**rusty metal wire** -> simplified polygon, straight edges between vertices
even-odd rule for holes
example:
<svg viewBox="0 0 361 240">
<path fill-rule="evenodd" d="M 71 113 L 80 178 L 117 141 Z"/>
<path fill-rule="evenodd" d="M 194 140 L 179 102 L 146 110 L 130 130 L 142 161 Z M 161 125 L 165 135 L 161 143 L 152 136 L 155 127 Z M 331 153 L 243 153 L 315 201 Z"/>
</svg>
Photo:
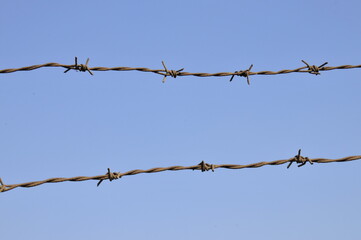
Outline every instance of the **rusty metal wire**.
<svg viewBox="0 0 361 240">
<path fill-rule="evenodd" d="M 321 163 L 342 162 L 353 161 L 361 159 L 361 155 L 355 156 L 351 156 L 337 159 L 333 159 L 317 158 L 311 159 L 304 157 L 300 155 L 301 151 L 299 150 L 298 154 L 292 158 L 283 160 L 279 160 L 268 162 L 262 162 L 254 163 L 246 165 L 224 164 L 218 165 L 205 163 L 204 161 L 196 165 L 192 166 L 177 166 L 152 168 L 147 170 L 143 170 L 137 169 L 122 173 L 118 172 L 111 172 L 109 168 L 107 173 L 103 175 L 93 176 L 90 177 L 82 176 L 67 178 L 51 178 L 44 180 L 40 181 L 36 181 L 24 183 L 7 185 L 2 182 L 0 177 L 0 192 L 5 192 L 19 187 L 28 188 L 38 186 L 47 183 L 56 183 L 69 181 L 74 182 L 84 181 L 91 180 L 98 180 L 97 187 L 101 184 L 103 180 L 110 180 L 110 181 L 121 178 L 121 177 L 135 175 L 143 173 L 156 173 L 166 171 L 194 170 L 199 170 L 203 172 L 211 170 L 213 171 L 218 168 L 233 169 L 233 170 L 247 168 L 258 168 L 267 165 L 281 165 L 289 162 L 288 169 L 293 162 L 299 163 L 298 167 L 305 165 L 308 161 L 310 164 L 317 163 Z"/>
<path fill-rule="evenodd" d="M 251 72 L 252 64 L 247 70 L 243 70 L 232 72 L 204 73 L 199 73 L 183 72 L 183 68 L 179 70 L 168 70 L 163 61 L 162 62 L 164 69 L 152 69 L 141 67 L 137 68 L 127 67 L 88 67 L 89 59 L 87 59 L 86 64 L 78 64 L 76 56 L 75 59 L 75 64 L 71 65 L 67 65 L 56 63 L 49 63 L 19 68 L 13 68 L 0 70 L 0 73 L 11 73 L 19 71 L 29 71 L 45 67 L 57 67 L 66 68 L 65 73 L 70 70 L 74 70 L 84 72 L 88 72 L 93 75 L 92 71 L 134 71 L 149 72 L 165 76 L 162 81 L 165 82 L 167 76 L 170 76 L 174 78 L 178 76 L 185 76 L 208 77 L 220 77 L 231 76 L 230 82 L 232 81 L 234 76 L 239 76 L 247 78 L 247 83 L 250 84 L 249 76 L 254 75 L 272 75 L 292 73 L 296 72 L 303 73 L 308 73 L 312 74 L 319 75 L 321 71 L 327 71 L 339 69 L 346 69 L 361 68 L 361 65 L 344 65 L 333 67 L 329 67 L 325 66 L 327 62 L 319 66 L 313 65 L 309 65 L 306 61 L 302 60 L 302 61 L 306 66 L 294 69 L 287 70 L 271 71 L 267 71 Z"/>
</svg>

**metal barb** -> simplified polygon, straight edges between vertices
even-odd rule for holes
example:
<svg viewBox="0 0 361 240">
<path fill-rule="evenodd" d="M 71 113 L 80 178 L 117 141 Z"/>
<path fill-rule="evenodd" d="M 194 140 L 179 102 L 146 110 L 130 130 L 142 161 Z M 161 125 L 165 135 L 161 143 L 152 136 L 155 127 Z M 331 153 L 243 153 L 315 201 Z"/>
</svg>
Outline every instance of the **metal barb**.
<svg viewBox="0 0 361 240">
<path fill-rule="evenodd" d="M 85 64 L 82 64 L 78 65 L 77 57 L 75 57 L 75 64 L 70 67 L 66 70 L 63 72 L 66 73 L 70 70 L 73 69 L 77 71 L 84 72 L 88 72 L 92 75 L 94 75 L 88 67 L 88 64 L 90 59 L 88 58 Z"/>
<path fill-rule="evenodd" d="M 244 70 L 236 71 L 234 75 L 233 74 L 231 78 L 230 79 L 230 83 L 233 80 L 234 76 L 237 76 L 235 75 L 245 77 L 247 78 L 247 82 L 249 86 L 250 84 L 249 73 L 253 66 L 253 64 L 251 64 L 249 68 L 246 70 Z"/>
<path fill-rule="evenodd" d="M 294 162 L 299 163 L 298 167 L 304 166 L 308 161 L 311 165 L 313 164 L 312 160 L 311 160 L 307 157 L 305 157 L 301 156 L 301 149 L 299 149 L 298 154 L 292 159 L 287 167 L 288 169 L 292 164 Z"/>
<path fill-rule="evenodd" d="M 177 70 L 168 70 L 163 60 L 162 63 L 162 64 L 165 70 L 165 74 L 163 79 L 162 82 L 165 83 L 167 75 L 168 76 L 172 76 L 170 77 L 176 78 L 179 73 L 184 70 L 184 68 L 180 69 L 176 71 Z"/>
<path fill-rule="evenodd" d="M 113 180 L 121 178 L 120 173 L 121 172 L 112 172 L 111 173 L 110 168 L 108 168 L 107 174 L 109 181 L 113 181 Z M 97 183 L 97 187 L 101 184 L 104 179 L 102 179 Z"/>
<path fill-rule="evenodd" d="M 3 183 L 1 177 L 0 180 L 0 192 L 3 192 L 6 188 L 6 187 Z"/>
<path fill-rule="evenodd" d="M 203 160 L 202 162 L 198 164 L 200 167 L 200 169 L 202 172 L 212 170 L 213 173 L 215 168 L 213 164 L 209 164 L 204 162 Z"/>
<path fill-rule="evenodd" d="M 308 69 L 310 74 L 320 75 L 319 71 L 323 69 L 320 69 L 325 66 L 325 65 L 329 63 L 327 62 L 326 62 L 321 65 L 317 67 L 316 65 L 312 65 L 312 66 L 307 63 L 306 61 L 302 60 L 301 60 L 305 65 L 306 63 L 306 65 Z"/>
</svg>

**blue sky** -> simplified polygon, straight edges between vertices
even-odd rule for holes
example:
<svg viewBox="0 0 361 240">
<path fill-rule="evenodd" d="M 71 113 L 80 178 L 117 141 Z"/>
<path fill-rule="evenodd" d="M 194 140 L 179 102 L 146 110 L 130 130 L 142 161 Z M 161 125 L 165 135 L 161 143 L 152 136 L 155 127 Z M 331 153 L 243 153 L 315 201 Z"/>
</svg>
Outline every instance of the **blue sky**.
<svg viewBox="0 0 361 240">
<path fill-rule="evenodd" d="M 59 68 L 43 68 L 38 70 L 0 75 L 0 176 L 6 185 L 57 177 L 90 176 L 106 173 L 107 168 L 122 172 L 130 170 L 179 165 L 185 166 L 197 164 L 203 160 L 215 164 L 244 164 L 290 158 L 301 148 L 303 156 L 337 158 L 360 154 L 361 116 L 360 69 L 328 71 L 318 76 L 298 73 L 272 76 L 251 76 L 251 86 L 247 85 L 245 78 L 235 77 L 231 83 L 228 78 L 169 77 L 164 85 L 160 75 L 137 72 L 94 72 L 94 76 L 72 70 L 66 74 Z M 329 66 L 360 64 L 361 40 L 360 1 L 189 1 L 176 1 L 3 1 L 0 9 L 1 45 L 0 69 L 20 67 L 50 62 L 72 64 L 76 55 L 82 64 L 90 57 L 89 66 L 118 66 L 162 68 L 162 59 L 170 70 L 184 68 L 189 72 L 229 72 L 247 68 L 254 63 L 253 71 L 291 69 L 303 66 L 302 58 L 311 64 L 319 65 L 327 61 Z M 300 239 L 360 239 L 361 163 L 356 161 L 345 163 L 317 164 L 302 167 L 268 166 L 256 169 L 232 170 L 218 169 L 214 172 L 185 171 L 129 176 L 113 182 L 105 181 L 97 189 L 95 181 L 49 184 L 27 189 L 17 189 L 1 194 L 2 213 L 0 218 L 1 234 L 3 239 L 94 239 L 114 237 L 135 239 Z"/>
</svg>

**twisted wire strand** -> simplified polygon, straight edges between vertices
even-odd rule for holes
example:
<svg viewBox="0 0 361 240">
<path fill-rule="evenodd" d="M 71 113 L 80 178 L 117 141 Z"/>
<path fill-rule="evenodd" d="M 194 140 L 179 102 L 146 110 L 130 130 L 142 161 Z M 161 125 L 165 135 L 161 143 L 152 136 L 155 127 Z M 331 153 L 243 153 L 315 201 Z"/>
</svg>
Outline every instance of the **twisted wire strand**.
<svg viewBox="0 0 361 240">
<path fill-rule="evenodd" d="M 306 159 L 311 163 L 322 163 L 341 162 L 345 162 L 359 160 L 361 159 L 361 155 L 347 157 L 336 159 L 317 158 L 311 159 L 305 158 L 297 154 L 295 157 L 289 159 L 272 161 L 270 162 L 264 162 L 252 163 L 247 165 L 225 164 L 215 165 L 202 162 L 200 164 L 191 166 L 182 166 L 160 167 L 153 168 L 145 170 L 137 169 L 128 171 L 123 173 L 117 172 L 110 172 L 109 168 L 107 173 L 103 175 L 93 176 L 88 177 L 86 176 L 80 176 L 68 178 L 51 178 L 40 181 L 36 181 L 24 183 L 16 184 L 4 185 L 0 178 L 0 192 L 5 192 L 20 187 L 24 188 L 28 188 L 38 186 L 47 183 L 56 183 L 69 181 L 72 182 L 76 182 L 92 180 L 98 180 L 98 185 L 104 180 L 111 180 L 122 178 L 120 177 L 135 175 L 143 173 L 156 173 L 166 171 L 196 170 L 206 171 L 211 170 L 213 171 L 218 168 L 221 168 L 234 170 L 246 168 L 257 168 L 262 167 L 268 165 L 283 165 L 281 164 L 296 162 L 301 164 L 297 166 L 304 166 L 306 160 L 299 160 L 302 159 Z"/>
<path fill-rule="evenodd" d="M 77 65 L 77 58 L 74 65 L 67 65 L 56 63 L 49 63 L 29 66 L 25 67 L 17 68 L 13 68 L 0 70 L 0 73 L 11 73 L 19 71 L 29 71 L 45 67 L 59 67 L 67 69 L 66 72 L 72 69 L 74 70 L 92 73 L 91 71 L 137 71 L 154 73 L 159 75 L 176 77 L 177 76 L 184 76 L 207 77 L 216 77 L 235 76 L 240 75 L 240 71 L 232 72 L 205 73 L 198 72 L 200 73 L 183 72 L 183 69 L 177 70 L 168 70 L 165 66 L 165 69 L 153 69 L 141 67 L 135 67 L 137 68 L 129 67 L 89 67 L 87 66 L 89 58 L 84 66 L 83 64 Z M 332 67 L 326 66 L 327 62 L 322 65 L 318 67 L 314 65 L 310 65 L 302 60 L 306 65 L 302 67 L 294 69 L 288 69 L 276 71 L 265 71 L 253 72 L 246 70 L 248 74 L 242 74 L 246 77 L 253 75 L 272 75 L 293 73 L 297 72 L 304 73 L 310 73 L 318 75 L 322 71 L 327 71 L 339 69 L 346 69 L 361 68 L 361 65 L 344 65 Z M 164 67 L 164 62 L 162 62 Z"/>
</svg>

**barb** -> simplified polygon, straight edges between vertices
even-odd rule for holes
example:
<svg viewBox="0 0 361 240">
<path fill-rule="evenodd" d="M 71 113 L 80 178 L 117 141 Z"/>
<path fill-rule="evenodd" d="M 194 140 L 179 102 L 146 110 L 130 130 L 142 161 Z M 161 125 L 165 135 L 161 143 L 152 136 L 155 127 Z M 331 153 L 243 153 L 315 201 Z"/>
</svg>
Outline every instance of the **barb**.
<svg viewBox="0 0 361 240">
<path fill-rule="evenodd" d="M 86 62 L 86 64 L 82 64 L 78 65 L 77 61 L 77 57 L 75 57 L 75 64 L 69 67 L 68 69 L 63 72 L 66 73 L 70 70 L 73 69 L 77 71 L 85 72 L 88 71 L 92 76 L 93 74 L 88 67 L 88 64 L 90 59 L 88 58 Z"/>
<path fill-rule="evenodd" d="M 17 184 L 5 185 L 1 182 L 0 192 L 5 192 L 19 187 L 28 188 L 38 186 L 47 183 L 56 183 L 69 181 L 73 182 L 77 182 L 91 180 L 97 180 L 98 182 L 97 186 L 99 186 L 102 181 L 108 179 L 111 181 L 115 179 L 118 179 L 124 176 L 128 176 L 135 175 L 143 173 L 156 173 L 166 171 L 194 170 L 206 171 L 211 170 L 213 171 L 218 168 L 231 169 L 233 170 L 247 168 L 257 168 L 262 167 L 268 165 L 281 165 L 289 162 L 289 167 L 292 162 L 296 162 L 301 164 L 298 166 L 303 166 L 307 161 L 311 163 L 321 163 L 342 162 L 353 161 L 361 159 L 361 155 L 356 156 L 352 156 L 336 159 L 328 159 L 320 158 L 310 159 L 302 157 L 299 149 L 298 155 L 292 158 L 283 160 L 279 160 L 268 162 L 261 162 L 244 165 L 224 164 L 218 165 L 208 164 L 203 161 L 197 165 L 191 166 L 177 166 L 152 168 L 147 170 L 142 170 L 138 169 L 129 171 L 124 173 L 116 172 L 111 173 L 109 167 L 107 173 L 103 175 L 94 176 L 90 177 L 81 176 L 69 178 L 52 178 L 44 180 Z"/>
<path fill-rule="evenodd" d="M 204 162 L 203 160 L 202 162 L 198 164 L 199 168 L 195 170 L 199 170 L 203 171 L 201 172 L 212 170 L 213 173 L 215 168 L 213 164 L 209 164 Z M 194 170 L 196 169 L 192 169 Z"/>
<path fill-rule="evenodd" d="M 0 192 L 2 192 L 6 190 L 6 185 L 4 185 L 1 178 L 0 179 Z"/>
<path fill-rule="evenodd" d="M 327 62 L 319 66 L 312 65 L 312 66 L 303 60 L 302 61 L 306 66 L 294 69 L 288 69 L 276 71 L 266 71 L 252 72 L 250 71 L 253 66 L 252 64 L 248 70 L 232 72 L 204 73 L 199 73 L 183 72 L 183 69 L 177 70 L 168 70 L 163 62 L 162 62 L 164 69 L 152 69 L 141 67 L 136 68 L 128 67 L 88 67 L 89 58 L 86 62 L 86 64 L 77 65 L 77 58 L 75 58 L 75 64 L 71 65 L 65 65 L 57 63 L 49 63 L 19 68 L 13 68 L 0 70 L 0 73 L 11 73 L 19 71 L 29 71 L 45 67 L 61 67 L 67 69 L 63 72 L 67 72 L 72 69 L 83 72 L 88 71 L 92 75 L 93 75 L 92 71 L 135 71 L 148 72 L 158 74 L 164 76 L 163 82 L 165 82 L 167 75 L 175 78 L 178 76 L 184 76 L 207 77 L 220 77 L 231 76 L 230 82 L 235 75 L 242 76 L 247 78 L 247 83 L 250 84 L 249 76 L 254 75 L 272 75 L 293 73 L 297 72 L 302 73 L 310 73 L 315 75 L 319 75 L 321 71 L 325 71 L 345 69 L 361 68 L 361 65 L 344 65 L 333 67 L 326 67 Z"/>
<path fill-rule="evenodd" d="M 169 71 L 166 66 L 163 60 L 162 63 L 162 64 L 165 70 L 164 78 L 163 78 L 162 82 L 165 83 L 167 75 L 168 76 L 172 76 L 170 77 L 176 78 L 178 74 L 179 76 L 180 72 L 184 70 L 184 68 L 181 69 L 176 71 L 175 70 L 171 70 Z"/>
<path fill-rule="evenodd" d="M 121 172 L 110 172 L 110 168 L 108 168 L 108 170 L 107 175 L 110 182 L 116 179 L 117 179 L 121 178 L 120 173 Z M 97 187 L 101 184 L 104 179 L 102 179 L 97 183 Z"/>
<path fill-rule="evenodd" d="M 246 77 L 248 85 L 250 85 L 249 75 L 251 68 L 252 70 L 253 64 L 251 64 L 249 68 L 249 69 L 242 71 L 243 70 L 239 71 L 236 71 L 234 75 L 233 74 L 230 80 L 230 82 L 232 81 L 235 75 L 239 76 Z"/>
<path fill-rule="evenodd" d="M 306 61 L 302 60 L 301 60 L 305 65 L 306 63 L 306 65 L 308 69 L 310 74 L 320 75 L 319 71 L 322 70 L 322 66 L 323 67 L 327 64 L 329 63 L 327 62 L 326 62 L 323 64 L 319 66 L 318 67 L 314 65 L 310 66 Z"/>
<path fill-rule="evenodd" d="M 294 162 L 299 163 L 301 164 L 297 166 L 299 167 L 304 166 L 308 161 L 312 166 L 313 162 L 307 157 L 305 157 L 301 156 L 301 149 L 299 149 L 298 153 L 293 159 L 293 161 L 292 159 L 287 167 L 288 169 L 292 164 Z"/>
</svg>

